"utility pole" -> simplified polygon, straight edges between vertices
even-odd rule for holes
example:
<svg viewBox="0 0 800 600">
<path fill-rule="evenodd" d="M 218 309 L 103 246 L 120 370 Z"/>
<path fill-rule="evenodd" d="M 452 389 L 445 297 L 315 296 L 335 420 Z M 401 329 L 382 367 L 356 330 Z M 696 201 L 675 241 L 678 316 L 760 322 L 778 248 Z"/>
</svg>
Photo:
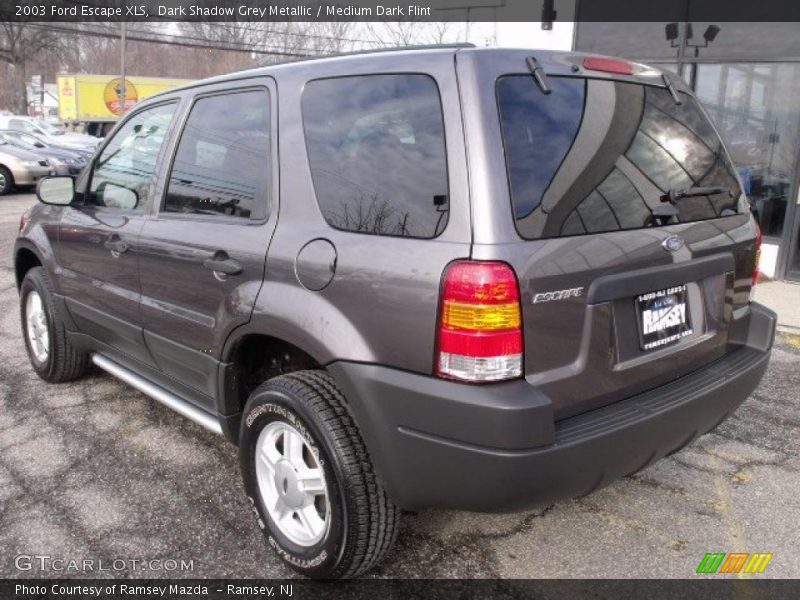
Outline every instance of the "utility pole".
<svg viewBox="0 0 800 600">
<path fill-rule="evenodd" d="M 126 85 L 126 22 L 122 21 L 120 24 L 120 84 L 119 88 L 120 104 L 120 115 L 124 114 L 125 110 L 127 94 Z"/>
</svg>

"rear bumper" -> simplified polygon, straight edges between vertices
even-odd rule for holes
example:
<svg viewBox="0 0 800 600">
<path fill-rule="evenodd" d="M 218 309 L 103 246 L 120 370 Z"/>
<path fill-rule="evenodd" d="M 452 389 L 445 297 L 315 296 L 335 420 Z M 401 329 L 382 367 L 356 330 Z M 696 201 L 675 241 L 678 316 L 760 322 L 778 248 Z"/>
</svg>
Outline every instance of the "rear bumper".
<svg viewBox="0 0 800 600">
<path fill-rule="evenodd" d="M 689 375 L 649 391 L 595 410 L 554 423 L 549 399 L 523 381 L 481 386 L 458 384 L 378 366 L 338 362 L 328 367 L 344 390 L 382 480 L 393 500 L 404 509 L 441 507 L 480 511 L 511 511 L 550 503 L 556 500 L 588 494 L 675 451 L 717 426 L 749 396 L 759 383 L 767 366 L 775 328 L 775 314 L 755 303 L 747 315 L 731 328 L 729 336 L 737 348 L 721 359 Z"/>
</svg>

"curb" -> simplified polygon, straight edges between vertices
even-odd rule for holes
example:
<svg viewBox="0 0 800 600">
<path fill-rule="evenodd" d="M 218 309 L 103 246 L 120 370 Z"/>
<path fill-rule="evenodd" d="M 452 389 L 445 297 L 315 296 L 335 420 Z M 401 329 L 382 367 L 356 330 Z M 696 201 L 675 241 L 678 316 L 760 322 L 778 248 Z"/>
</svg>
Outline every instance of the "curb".
<svg viewBox="0 0 800 600">
<path fill-rule="evenodd" d="M 796 327 L 787 325 L 778 324 L 776 328 L 778 332 L 786 334 L 795 335 L 800 335 L 800 327 Z"/>
</svg>

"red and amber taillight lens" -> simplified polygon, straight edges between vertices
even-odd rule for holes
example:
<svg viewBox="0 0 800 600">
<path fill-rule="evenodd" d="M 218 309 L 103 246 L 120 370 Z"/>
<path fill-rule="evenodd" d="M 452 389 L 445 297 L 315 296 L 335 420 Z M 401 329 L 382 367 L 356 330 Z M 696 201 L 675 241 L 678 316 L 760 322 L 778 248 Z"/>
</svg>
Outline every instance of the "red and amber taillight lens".
<svg viewBox="0 0 800 600">
<path fill-rule="evenodd" d="M 523 345 L 519 288 L 516 276 L 510 266 L 504 263 L 483 261 L 457 261 L 448 266 L 443 276 L 435 370 L 437 376 L 472 382 L 498 381 L 520 377 L 522 373 Z"/>
</svg>

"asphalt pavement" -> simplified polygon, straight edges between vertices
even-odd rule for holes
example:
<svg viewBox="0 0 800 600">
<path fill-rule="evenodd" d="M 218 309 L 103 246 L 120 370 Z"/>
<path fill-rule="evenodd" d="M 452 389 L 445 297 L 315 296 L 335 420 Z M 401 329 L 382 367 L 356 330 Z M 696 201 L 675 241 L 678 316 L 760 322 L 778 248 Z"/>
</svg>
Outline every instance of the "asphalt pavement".
<svg viewBox="0 0 800 600">
<path fill-rule="evenodd" d="M 234 447 L 105 374 L 97 372 L 73 384 L 49 385 L 37 378 L 28 362 L 20 332 L 18 297 L 12 267 L 12 247 L 22 211 L 36 201 L 31 194 L 0 197 L 0 563 L 0 577 L 35 576 L 79 576 L 69 561 L 91 561 L 97 576 L 180 577 L 293 577 L 266 546 L 245 499 Z M 730 419 L 680 452 L 583 499 L 562 502 L 541 510 L 507 515 L 485 515 L 443 510 L 406 514 L 396 547 L 371 577 L 512 577 L 691 578 L 706 552 L 767 552 L 775 554 L 762 577 L 800 577 L 800 337 L 780 334 L 768 372 L 759 388 Z"/>
</svg>

